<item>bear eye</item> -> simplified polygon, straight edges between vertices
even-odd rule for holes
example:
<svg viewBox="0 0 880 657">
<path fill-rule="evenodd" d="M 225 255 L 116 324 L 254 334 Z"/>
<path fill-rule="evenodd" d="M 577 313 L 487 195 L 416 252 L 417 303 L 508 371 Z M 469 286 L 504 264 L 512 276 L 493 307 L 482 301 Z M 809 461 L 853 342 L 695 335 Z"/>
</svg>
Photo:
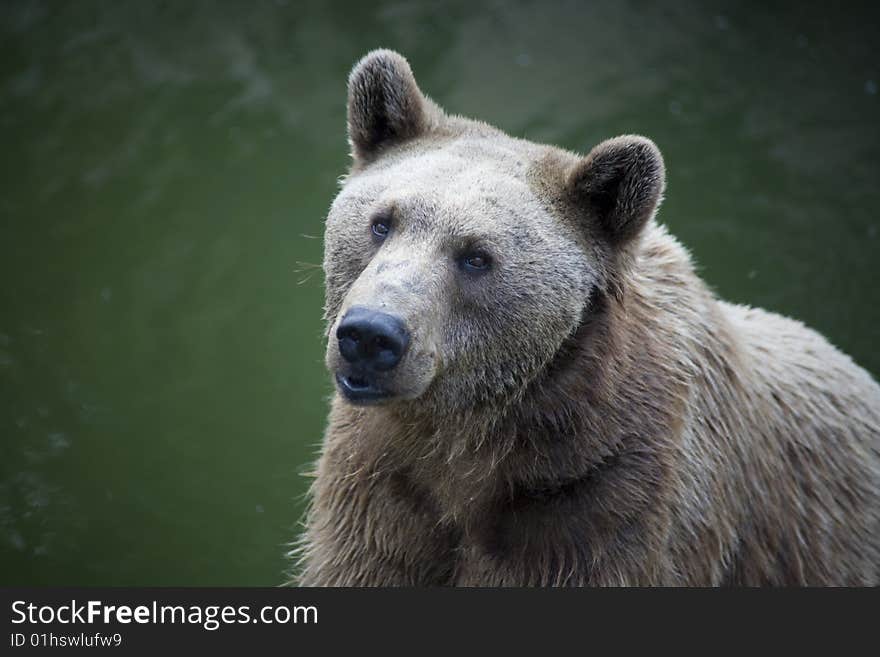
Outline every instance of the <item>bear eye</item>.
<svg viewBox="0 0 880 657">
<path fill-rule="evenodd" d="M 374 219 L 371 225 L 371 231 L 375 238 L 376 238 L 380 241 L 385 239 L 390 232 L 391 224 L 390 219 L 383 217 L 379 217 Z"/>
<path fill-rule="evenodd" d="M 491 258 L 488 254 L 481 252 L 473 252 L 465 255 L 461 260 L 462 267 L 467 271 L 478 272 L 482 272 L 488 270 L 491 265 Z"/>
</svg>

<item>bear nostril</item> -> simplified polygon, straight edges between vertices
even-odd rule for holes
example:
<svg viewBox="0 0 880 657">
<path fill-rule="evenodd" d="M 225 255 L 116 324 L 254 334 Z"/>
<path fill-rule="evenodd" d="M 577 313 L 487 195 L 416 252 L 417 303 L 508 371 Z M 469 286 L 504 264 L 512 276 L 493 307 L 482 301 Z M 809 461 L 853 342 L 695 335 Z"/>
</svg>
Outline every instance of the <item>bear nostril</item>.
<svg viewBox="0 0 880 657">
<path fill-rule="evenodd" d="M 337 331 L 337 338 L 341 340 L 344 339 L 348 339 L 357 342 L 360 340 L 360 336 L 356 328 L 349 326 L 341 325 Z"/>
<path fill-rule="evenodd" d="M 358 358 L 358 341 L 350 337 L 343 337 L 339 339 L 339 349 L 341 354 L 347 361 L 352 362 Z"/>
<path fill-rule="evenodd" d="M 391 315 L 355 306 L 347 312 L 337 329 L 336 335 L 338 340 L 340 353 L 347 362 L 378 371 L 385 371 L 394 368 L 401 360 L 409 342 L 409 334 L 401 320 Z"/>
<path fill-rule="evenodd" d="M 337 331 L 337 335 L 340 353 L 346 361 L 352 362 L 358 358 L 358 353 L 360 338 L 358 331 L 354 328 L 350 326 L 346 327 L 341 324 Z"/>
</svg>

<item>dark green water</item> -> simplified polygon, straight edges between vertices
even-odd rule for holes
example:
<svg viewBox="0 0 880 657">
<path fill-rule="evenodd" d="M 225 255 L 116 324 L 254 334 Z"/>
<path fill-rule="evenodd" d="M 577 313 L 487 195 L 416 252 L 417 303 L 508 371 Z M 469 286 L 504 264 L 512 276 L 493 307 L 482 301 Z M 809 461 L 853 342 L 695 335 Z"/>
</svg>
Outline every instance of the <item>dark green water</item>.
<svg viewBox="0 0 880 657">
<path fill-rule="evenodd" d="M 879 375 L 880 69 L 877 10 L 750 4 L 400 2 L 386 5 L 264 2 L 6 2 L 0 3 L 0 133 L 3 153 L 0 212 L 0 584 L 271 585 L 283 580 L 285 543 L 294 537 L 303 507 L 304 469 L 320 440 L 330 387 L 322 365 L 320 257 L 323 216 L 347 163 L 344 123 L 345 75 L 358 56 L 379 45 L 398 49 L 409 57 L 422 87 L 452 112 L 482 117 L 514 134 L 581 150 L 618 133 L 637 132 L 652 136 L 666 155 L 670 184 L 660 218 L 692 249 L 707 280 L 726 298 L 798 316 Z"/>
</svg>

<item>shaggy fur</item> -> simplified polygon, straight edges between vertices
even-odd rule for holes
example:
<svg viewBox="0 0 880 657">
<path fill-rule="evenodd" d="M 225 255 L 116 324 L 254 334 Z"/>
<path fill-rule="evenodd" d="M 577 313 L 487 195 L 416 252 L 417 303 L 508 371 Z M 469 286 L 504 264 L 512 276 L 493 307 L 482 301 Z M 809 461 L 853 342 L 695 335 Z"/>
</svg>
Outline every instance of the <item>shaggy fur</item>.
<svg viewBox="0 0 880 657">
<path fill-rule="evenodd" d="M 662 158 L 653 143 L 641 137 L 621 137 L 601 144 L 585 157 L 509 137 L 485 124 L 446 115 L 420 92 L 406 61 L 394 52 L 376 50 L 356 65 L 349 81 L 349 131 L 355 163 L 328 215 L 325 258 L 329 369 L 345 368 L 334 338 L 339 319 L 354 304 L 400 316 L 412 333 L 411 345 L 400 365 L 378 382 L 394 394 L 384 405 L 355 406 L 336 394 L 315 475 L 298 580 L 305 585 L 867 585 L 880 583 L 880 388 L 867 373 L 816 333 L 791 319 L 718 300 L 697 276 L 687 252 L 653 219 L 665 185 Z M 492 254 L 492 269 L 476 276 L 461 270 L 461 256 L 476 251 Z M 376 216 L 393 228 L 383 243 L 369 238 Z"/>
</svg>

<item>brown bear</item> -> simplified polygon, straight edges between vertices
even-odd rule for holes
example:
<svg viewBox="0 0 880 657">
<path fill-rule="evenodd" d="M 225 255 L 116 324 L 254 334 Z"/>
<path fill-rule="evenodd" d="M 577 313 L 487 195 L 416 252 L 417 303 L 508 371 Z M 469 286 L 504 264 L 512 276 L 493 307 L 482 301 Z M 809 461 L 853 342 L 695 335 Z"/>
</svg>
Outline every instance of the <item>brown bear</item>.
<svg viewBox="0 0 880 657">
<path fill-rule="evenodd" d="M 664 164 L 656 145 L 644 137 L 624 136 L 601 143 L 585 156 L 509 137 L 485 123 L 446 114 L 420 91 L 405 58 L 383 49 L 366 55 L 349 78 L 348 129 L 354 163 L 327 217 L 325 245 L 327 364 L 337 388 L 311 491 L 311 505 L 300 546 L 298 582 L 307 585 L 511 585 L 867 585 L 880 583 L 880 388 L 870 375 L 816 333 L 790 318 L 718 300 L 697 275 L 687 251 L 653 218 L 665 188 Z"/>
</svg>

